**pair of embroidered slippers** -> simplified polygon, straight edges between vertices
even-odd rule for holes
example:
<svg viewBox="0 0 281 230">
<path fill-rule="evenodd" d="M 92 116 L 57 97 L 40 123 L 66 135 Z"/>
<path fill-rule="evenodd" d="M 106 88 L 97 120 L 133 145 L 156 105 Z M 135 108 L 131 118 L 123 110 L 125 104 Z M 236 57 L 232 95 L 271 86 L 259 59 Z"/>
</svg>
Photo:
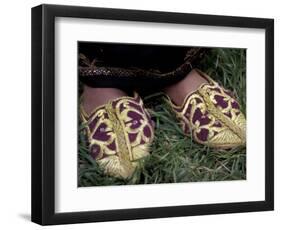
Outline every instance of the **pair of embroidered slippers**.
<svg viewBox="0 0 281 230">
<path fill-rule="evenodd" d="M 152 120 L 141 99 L 136 92 L 133 97 L 120 97 L 111 101 L 106 104 L 95 109 L 91 114 L 87 114 L 81 105 L 80 110 L 80 116 L 86 130 L 89 146 L 90 154 L 107 175 L 126 179 L 132 175 L 139 164 L 139 160 L 150 154 L 149 149 L 154 137 L 154 129 Z M 201 144 L 214 148 L 227 149 L 245 145 L 246 143 L 246 121 L 238 103 L 230 91 L 225 89 L 207 75 L 199 70 L 195 70 L 206 79 L 208 83 L 204 83 L 196 90 L 186 96 L 182 105 L 178 106 L 173 103 L 171 99 L 167 96 L 167 100 L 177 117 L 185 134 L 191 136 L 193 140 Z"/>
</svg>

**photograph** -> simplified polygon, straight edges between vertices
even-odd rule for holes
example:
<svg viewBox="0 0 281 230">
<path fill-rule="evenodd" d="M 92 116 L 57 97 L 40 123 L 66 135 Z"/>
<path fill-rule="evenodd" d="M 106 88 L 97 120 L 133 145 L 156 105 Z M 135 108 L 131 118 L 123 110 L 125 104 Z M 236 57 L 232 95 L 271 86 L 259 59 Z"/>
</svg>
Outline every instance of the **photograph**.
<svg viewBox="0 0 281 230">
<path fill-rule="evenodd" d="M 88 41 L 77 41 L 78 95 L 78 108 L 77 112 L 78 120 L 78 177 L 78 187 L 154 184 L 242 180 L 246 180 L 246 108 L 246 61 L 247 49 L 243 48 L 219 47 L 205 47 L 146 44 L 114 43 Z"/>
</svg>

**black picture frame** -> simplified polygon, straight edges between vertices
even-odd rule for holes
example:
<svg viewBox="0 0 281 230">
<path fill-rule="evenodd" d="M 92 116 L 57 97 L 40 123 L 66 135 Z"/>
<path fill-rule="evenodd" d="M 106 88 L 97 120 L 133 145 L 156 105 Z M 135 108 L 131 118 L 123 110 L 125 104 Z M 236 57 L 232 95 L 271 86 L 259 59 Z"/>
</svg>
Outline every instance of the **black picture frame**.
<svg viewBox="0 0 281 230">
<path fill-rule="evenodd" d="M 274 23 L 273 19 L 239 17 L 178 13 L 101 8 L 53 5 L 41 5 L 32 8 L 32 205 L 31 210 L 33 222 L 43 225 L 63 224 L 121 220 L 186 216 L 213 214 L 274 210 Z M 56 17 L 86 18 L 91 19 L 119 20 L 145 22 L 221 26 L 247 28 L 256 28 L 265 29 L 265 90 L 266 94 L 265 103 L 265 171 L 265 201 L 195 205 L 130 209 L 61 213 L 55 213 L 55 114 L 55 64 L 54 29 Z"/>
</svg>

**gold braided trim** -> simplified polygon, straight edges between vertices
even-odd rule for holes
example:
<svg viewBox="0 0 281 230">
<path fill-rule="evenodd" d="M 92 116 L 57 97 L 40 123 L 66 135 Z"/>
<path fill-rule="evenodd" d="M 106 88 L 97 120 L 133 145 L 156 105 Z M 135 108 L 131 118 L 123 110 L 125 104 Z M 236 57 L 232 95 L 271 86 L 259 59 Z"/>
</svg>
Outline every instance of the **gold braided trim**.
<svg viewBox="0 0 281 230">
<path fill-rule="evenodd" d="M 107 104 L 106 104 L 105 108 L 107 112 L 112 125 L 113 131 L 116 135 L 116 138 L 118 149 L 117 155 L 120 157 L 120 163 L 124 165 L 126 168 L 130 168 L 131 169 L 133 167 L 130 160 L 130 151 L 128 147 L 127 140 L 126 136 L 125 135 L 123 127 L 120 120 L 117 115 L 115 110 L 112 105 L 112 102 L 111 102 Z"/>
<path fill-rule="evenodd" d="M 209 111 L 211 113 L 218 119 L 226 126 L 231 130 L 243 141 L 246 139 L 245 135 L 242 129 L 233 122 L 230 118 L 225 115 L 216 107 L 215 106 L 211 100 L 209 94 L 208 95 L 209 89 L 199 88 L 198 91 L 198 93 L 202 96 Z"/>
</svg>

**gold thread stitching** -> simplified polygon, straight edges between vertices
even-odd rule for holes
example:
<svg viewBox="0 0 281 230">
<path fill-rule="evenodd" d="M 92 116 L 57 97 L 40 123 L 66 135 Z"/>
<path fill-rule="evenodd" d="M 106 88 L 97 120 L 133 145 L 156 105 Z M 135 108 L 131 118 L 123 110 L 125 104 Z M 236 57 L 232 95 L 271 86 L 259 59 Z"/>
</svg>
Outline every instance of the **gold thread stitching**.
<svg viewBox="0 0 281 230">
<path fill-rule="evenodd" d="M 116 100 L 108 102 L 108 104 L 102 106 L 88 117 L 80 109 L 81 121 L 85 124 L 85 128 L 88 132 L 88 136 L 90 145 L 96 144 L 101 147 L 100 155 L 96 159 L 99 165 L 104 168 L 106 174 L 113 176 L 125 178 L 129 177 L 137 166 L 137 163 L 133 161 L 142 157 L 147 156 L 149 152 L 149 146 L 152 141 L 154 133 L 153 134 L 153 129 L 148 120 L 148 115 L 144 114 L 142 126 L 135 130 L 125 125 L 131 119 L 128 119 L 128 111 L 140 112 L 127 105 L 126 99 L 132 99 L 128 97 L 129 98 L 123 98 L 113 107 L 112 105 Z M 91 138 L 97 129 L 99 123 L 106 123 L 108 130 L 110 137 L 110 139 L 104 142 Z M 138 138 L 135 140 L 140 142 L 143 137 L 146 144 L 134 143 L 136 142 L 131 143 L 127 134 L 127 132 L 132 133 L 137 133 Z M 149 138 L 144 138 L 143 131 L 145 124 L 149 127 L 152 136 Z M 88 125 L 97 117 L 99 118 L 94 130 L 90 132 Z M 107 146 L 115 140 L 116 142 L 116 147 L 115 151 L 108 148 Z M 128 107 L 120 113 L 119 108 L 120 103 L 125 103 Z M 143 106 L 142 101 L 134 102 L 134 103 Z M 103 156 L 104 153 L 108 154 L 104 159 Z M 137 98 L 136 92 L 133 98 Z M 105 118 L 104 114 L 109 116 Z"/>
<path fill-rule="evenodd" d="M 132 168 L 132 165 L 129 158 L 130 154 L 130 151 L 129 151 L 126 139 L 122 125 L 117 115 L 115 110 L 112 105 L 112 102 L 106 105 L 106 107 L 105 107 L 108 113 L 109 119 L 111 121 L 112 125 L 113 131 L 116 135 L 117 147 L 118 145 L 119 150 L 117 153 L 117 154 L 122 162 L 122 163 L 126 165 L 127 167 Z"/>
<path fill-rule="evenodd" d="M 229 118 L 222 113 L 219 109 L 215 107 L 210 98 L 208 93 L 209 91 L 208 89 L 200 88 L 198 91 L 198 92 L 202 97 L 206 104 L 207 108 L 211 113 L 238 136 L 242 141 L 245 140 L 245 136 L 243 130 L 238 126 Z"/>
</svg>

